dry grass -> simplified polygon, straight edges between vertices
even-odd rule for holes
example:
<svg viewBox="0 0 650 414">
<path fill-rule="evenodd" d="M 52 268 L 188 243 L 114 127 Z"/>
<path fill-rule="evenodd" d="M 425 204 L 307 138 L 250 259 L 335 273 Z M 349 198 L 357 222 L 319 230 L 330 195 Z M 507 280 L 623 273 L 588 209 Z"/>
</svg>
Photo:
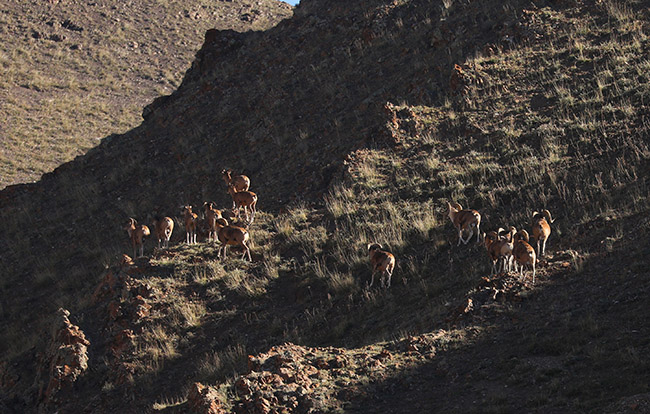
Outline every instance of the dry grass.
<svg viewBox="0 0 650 414">
<path fill-rule="evenodd" d="M 0 16 L 0 24 L 4 41 L 0 50 L 0 149 L 0 189 L 11 184 L 35 181 L 43 174 L 96 146 L 104 136 L 126 132 L 140 124 L 142 108 L 156 97 L 169 94 L 177 88 L 196 51 L 200 48 L 204 33 L 209 28 L 255 30 L 270 27 L 291 13 L 272 2 L 257 4 L 258 9 L 271 12 L 251 22 L 243 22 L 238 15 L 246 9 L 227 3 L 217 3 L 201 0 L 189 7 L 183 2 L 172 0 L 131 4 L 128 8 L 119 3 L 105 8 L 95 3 L 73 3 L 60 7 L 46 2 L 27 6 L 17 0 L 8 0 Z M 80 31 L 68 29 L 62 23 L 80 16 L 74 24 L 81 27 Z M 62 41 L 50 40 L 53 35 L 64 37 Z"/>
</svg>

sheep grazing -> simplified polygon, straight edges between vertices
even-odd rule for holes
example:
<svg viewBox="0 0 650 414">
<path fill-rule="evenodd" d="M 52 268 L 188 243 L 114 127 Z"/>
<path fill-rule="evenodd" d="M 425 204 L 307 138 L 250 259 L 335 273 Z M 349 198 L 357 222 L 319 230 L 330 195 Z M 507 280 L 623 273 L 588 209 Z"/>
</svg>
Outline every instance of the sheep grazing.
<svg viewBox="0 0 650 414">
<path fill-rule="evenodd" d="M 136 250 L 139 245 L 140 251 L 140 256 L 143 256 L 143 245 L 144 237 L 149 236 L 150 232 L 149 228 L 145 225 L 137 225 L 137 221 L 133 218 L 129 218 L 127 226 L 124 228 L 127 230 L 128 234 L 133 246 L 133 257 L 136 257 Z"/>
<path fill-rule="evenodd" d="M 375 243 L 373 244 L 368 244 L 368 248 L 372 270 L 372 277 L 369 287 L 372 287 L 376 273 L 380 273 L 381 286 L 388 288 L 390 287 L 392 275 L 395 264 L 395 258 L 392 253 L 382 250 L 382 245 Z"/>
<path fill-rule="evenodd" d="M 534 211 L 532 217 L 532 234 L 537 244 L 537 254 L 540 258 L 545 255 L 545 250 L 546 242 L 551 232 L 550 224 L 554 223 L 555 220 L 551 219 L 551 214 L 549 210 L 544 209 L 541 213 Z"/>
<path fill-rule="evenodd" d="M 476 231 L 477 242 L 480 242 L 480 228 L 481 216 L 479 212 L 475 210 L 464 210 L 459 203 L 452 203 L 447 202 L 448 208 L 448 215 L 453 224 L 458 230 L 458 247 L 462 241 L 463 244 L 467 244 Z M 470 231 L 467 239 L 463 239 L 462 234 L 466 231 Z"/>
<path fill-rule="evenodd" d="M 182 207 L 182 213 L 184 218 L 186 233 L 186 244 L 197 244 L 197 223 L 198 215 L 192 212 L 192 205 L 187 205 Z"/>
<path fill-rule="evenodd" d="M 217 240 L 217 232 L 216 221 L 218 218 L 222 218 L 222 212 L 214 207 L 214 203 L 210 202 L 205 202 L 203 206 L 208 227 L 208 242 Z"/>
<path fill-rule="evenodd" d="M 515 236 L 514 248 L 513 249 L 513 254 L 515 262 L 515 272 L 519 263 L 520 267 L 520 276 L 523 278 L 524 265 L 528 264 L 532 267 L 533 277 L 532 283 L 534 284 L 536 271 L 535 272 L 536 259 L 537 261 L 535 250 L 528 242 L 529 238 L 528 232 L 525 230 L 520 230 Z"/>
<path fill-rule="evenodd" d="M 173 220 L 169 217 L 159 218 L 161 217 L 155 217 L 153 221 L 156 236 L 158 240 L 158 248 L 161 248 L 161 243 L 164 248 L 168 248 L 170 239 L 174 228 L 174 224 Z"/>
<path fill-rule="evenodd" d="M 231 196 L 233 200 L 233 209 L 236 209 L 236 216 L 239 217 L 241 207 L 245 208 L 244 209 L 246 220 L 247 223 L 252 224 L 256 210 L 256 204 L 258 199 L 257 195 L 253 192 L 249 191 L 237 191 L 233 184 L 229 184 L 228 188 L 228 192 Z M 250 209 L 251 213 L 251 217 L 249 222 L 248 210 Z"/>
<path fill-rule="evenodd" d="M 250 186 L 250 179 L 245 175 L 239 175 L 233 176 L 232 170 L 228 169 L 222 169 L 222 175 L 223 179 L 227 186 L 234 185 L 236 192 L 247 191 Z M 235 204 L 233 199 L 233 209 L 235 209 Z"/>
<path fill-rule="evenodd" d="M 217 229 L 217 236 L 221 246 L 218 251 L 218 258 L 226 258 L 227 252 L 227 247 L 230 245 L 243 246 L 244 252 L 241 259 L 243 260 L 247 256 L 249 261 L 252 261 L 251 257 L 250 250 L 247 244 L 249 240 L 249 233 L 246 229 L 236 226 L 229 225 L 227 219 L 219 218 L 215 221 Z"/>
</svg>

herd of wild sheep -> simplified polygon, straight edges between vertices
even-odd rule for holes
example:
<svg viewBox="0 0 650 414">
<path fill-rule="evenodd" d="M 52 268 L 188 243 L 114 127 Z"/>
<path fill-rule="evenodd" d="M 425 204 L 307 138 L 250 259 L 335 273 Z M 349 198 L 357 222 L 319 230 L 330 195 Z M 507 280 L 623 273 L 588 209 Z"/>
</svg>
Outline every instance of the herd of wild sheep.
<svg viewBox="0 0 650 414">
<path fill-rule="evenodd" d="M 458 232 L 458 247 L 461 243 L 466 244 L 476 235 L 476 243 L 482 239 L 492 263 L 492 274 L 499 272 L 510 272 L 513 268 L 523 278 L 524 265 L 532 268 L 532 284 L 535 282 L 535 267 L 538 257 L 545 255 L 546 243 L 551 232 L 550 224 L 554 222 L 548 209 L 533 213 L 531 226 L 533 237 L 536 241 L 537 251 L 529 244 L 529 233 L 523 229 L 518 231 L 515 227 L 484 233 L 480 232 L 481 215 L 477 210 L 463 209 L 460 204 L 447 202 L 448 216 Z M 219 241 L 218 258 L 226 258 L 227 246 L 240 246 L 243 250 L 242 260 L 247 257 L 252 261 L 248 245 L 249 233 L 246 228 L 229 224 L 228 219 L 239 218 L 243 207 L 245 218 L 245 226 L 252 224 L 256 212 L 257 196 L 254 192 L 248 191 L 250 180 L 246 175 L 233 175 L 232 170 L 224 169 L 222 175 L 233 201 L 232 209 L 233 214 L 226 217 L 226 213 L 215 208 L 214 203 L 205 201 L 203 208 L 208 230 L 208 242 Z M 376 242 L 367 245 L 372 271 L 370 287 L 374 284 L 375 275 L 379 274 L 382 287 L 389 288 L 396 260 L 393 254 L 385 250 Z M 139 247 L 140 256 L 143 256 L 143 242 L 145 237 L 150 235 L 150 229 L 145 225 L 138 225 L 135 219 L 129 218 L 126 229 L 132 242 L 134 258 Z M 174 222 L 170 217 L 156 218 L 152 221 L 159 248 L 167 248 L 174 228 Z M 198 215 L 192 211 L 192 206 L 186 204 L 182 209 L 186 233 L 186 244 L 197 244 L 197 231 Z"/>
<path fill-rule="evenodd" d="M 249 233 L 245 228 L 229 224 L 228 219 L 233 219 L 229 215 L 227 220 L 221 210 L 216 209 L 212 202 L 205 202 L 203 207 L 208 229 L 208 242 L 219 240 L 221 246 L 218 251 L 218 258 L 226 256 L 228 246 L 241 246 L 244 251 L 242 258 L 247 257 L 252 261 L 248 245 Z M 222 174 L 233 201 L 233 212 L 238 219 L 243 207 L 247 226 L 253 222 L 256 210 L 257 196 L 254 192 L 248 190 L 250 183 L 250 179 L 244 175 L 233 176 L 232 170 L 223 169 Z M 136 219 L 130 218 L 126 227 L 133 249 L 134 258 L 139 247 L 140 256 L 143 256 L 143 239 L 151 234 L 149 228 L 145 225 L 138 225 Z M 157 217 L 152 221 L 159 248 L 167 248 L 174 228 L 174 221 L 169 217 L 161 218 Z M 197 244 L 198 215 L 192 211 L 192 205 L 184 205 L 182 211 L 186 233 L 186 244 Z"/>
<path fill-rule="evenodd" d="M 537 257 L 541 257 L 545 254 L 546 242 L 551 232 L 550 226 L 554 221 L 549 210 L 535 211 L 532 216 L 532 233 L 537 245 L 537 252 L 529 243 L 529 233 L 525 230 L 518 230 L 512 226 L 507 230 L 500 228 L 496 231 L 491 231 L 486 234 L 480 232 L 481 215 L 478 211 L 470 209 L 463 209 L 459 203 L 451 203 L 447 202 L 448 216 L 458 232 L 458 247 L 461 243 L 466 244 L 476 235 L 476 243 L 483 239 L 485 247 L 492 262 L 492 274 L 499 272 L 510 272 L 514 266 L 514 272 L 519 267 L 520 277 L 523 277 L 524 266 L 529 265 L 532 269 L 532 283 L 535 283 L 535 268 Z M 375 274 L 380 274 L 382 286 L 389 287 L 395 263 L 395 258 L 393 254 L 382 249 L 380 244 L 373 243 L 368 245 L 372 270 L 371 287 L 374 282 Z M 464 232 L 468 237 L 463 237 Z"/>
</svg>

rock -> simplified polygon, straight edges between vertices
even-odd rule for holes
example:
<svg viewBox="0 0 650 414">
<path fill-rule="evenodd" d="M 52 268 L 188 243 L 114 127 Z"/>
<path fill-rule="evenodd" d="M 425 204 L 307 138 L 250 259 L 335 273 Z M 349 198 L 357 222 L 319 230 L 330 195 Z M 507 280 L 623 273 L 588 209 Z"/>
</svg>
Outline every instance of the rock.
<svg viewBox="0 0 650 414">
<path fill-rule="evenodd" d="M 218 392 L 213 388 L 197 382 L 193 384 L 190 387 L 187 398 L 188 405 L 191 412 L 201 414 L 225 414 L 226 412 L 218 398 Z"/>
<path fill-rule="evenodd" d="M 39 358 L 41 367 L 37 379 L 39 386 L 39 399 L 42 403 L 47 404 L 54 402 L 58 393 L 62 390 L 66 389 L 80 377 L 88 369 L 88 356 L 87 352 L 90 342 L 86 339 L 84 334 L 78 326 L 72 324 L 69 319 L 70 312 L 60 307 L 58 311 L 52 326 L 50 343 L 44 354 Z M 46 380 L 47 385 L 43 384 Z"/>
</svg>

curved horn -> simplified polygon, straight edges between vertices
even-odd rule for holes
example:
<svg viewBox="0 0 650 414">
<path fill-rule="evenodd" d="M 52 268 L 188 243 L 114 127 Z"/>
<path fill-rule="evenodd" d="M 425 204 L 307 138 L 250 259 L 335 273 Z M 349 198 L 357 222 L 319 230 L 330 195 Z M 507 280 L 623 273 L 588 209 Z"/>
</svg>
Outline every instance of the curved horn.
<svg viewBox="0 0 650 414">
<path fill-rule="evenodd" d="M 553 223 L 555 220 L 552 219 L 550 211 L 546 209 L 544 209 L 543 212 L 544 216 L 546 217 L 549 222 L 549 223 Z"/>
<path fill-rule="evenodd" d="M 519 231 L 519 233 L 524 241 L 529 242 L 529 235 L 527 231 L 523 229 Z"/>
</svg>

